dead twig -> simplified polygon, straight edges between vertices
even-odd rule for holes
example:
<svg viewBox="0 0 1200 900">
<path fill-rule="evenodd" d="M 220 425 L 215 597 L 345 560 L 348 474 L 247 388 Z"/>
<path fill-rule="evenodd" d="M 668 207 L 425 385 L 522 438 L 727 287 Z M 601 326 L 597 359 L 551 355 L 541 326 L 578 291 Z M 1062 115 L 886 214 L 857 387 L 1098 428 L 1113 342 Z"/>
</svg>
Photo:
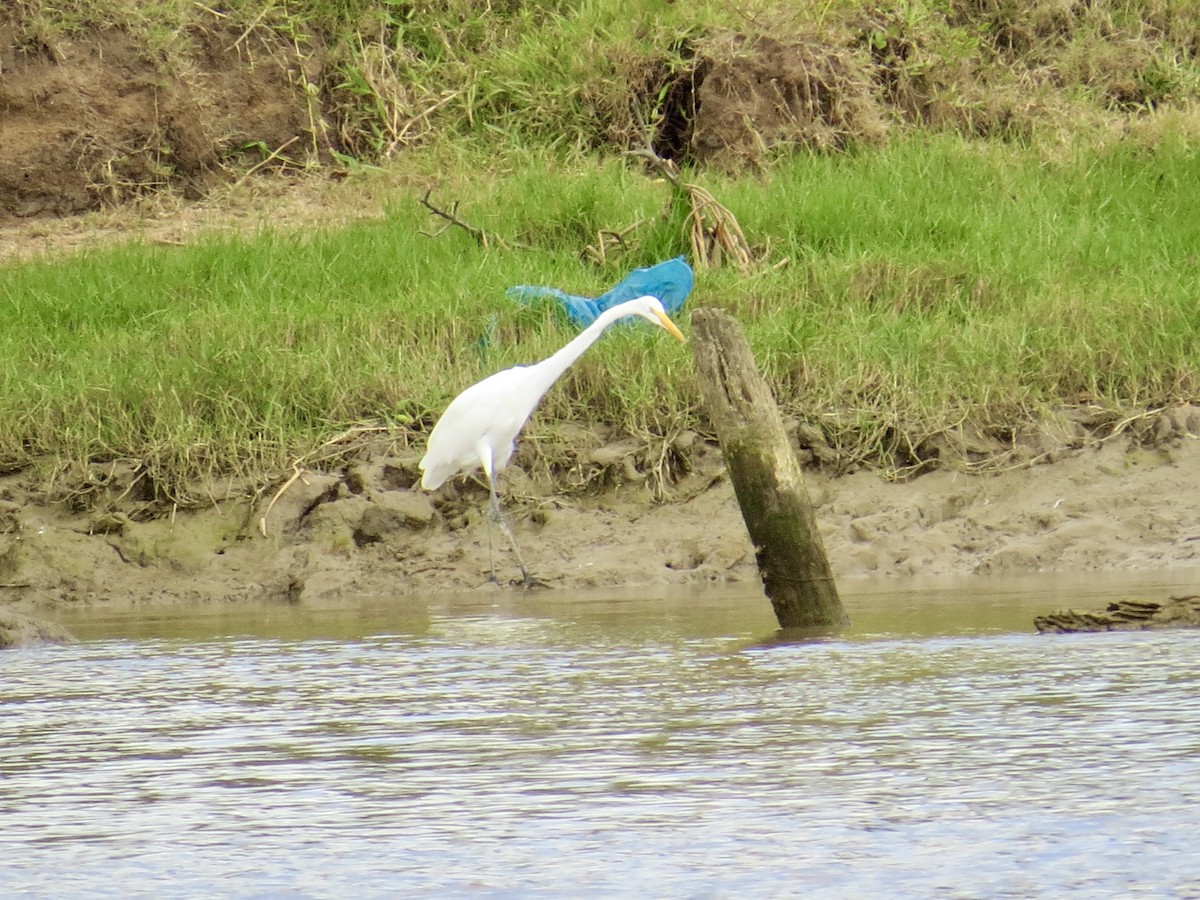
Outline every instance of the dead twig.
<svg viewBox="0 0 1200 900">
<path fill-rule="evenodd" d="M 298 480 L 303 480 L 305 470 L 300 467 L 297 463 L 293 463 L 294 473 L 275 494 L 269 503 L 260 520 L 260 531 L 264 537 L 268 537 L 267 524 L 267 519 L 274 505 L 291 487 Z"/>
<path fill-rule="evenodd" d="M 447 223 L 443 228 L 431 234 L 423 231 L 419 233 L 429 237 L 437 237 L 452 227 L 457 227 L 462 229 L 472 236 L 482 249 L 487 249 L 493 243 L 504 249 L 510 249 L 510 245 L 500 237 L 488 233 L 482 229 L 467 222 L 457 215 L 458 201 L 454 201 L 449 212 L 433 204 L 429 199 L 432 192 L 430 187 L 419 202 L 428 209 L 432 215 L 444 219 Z"/>
<path fill-rule="evenodd" d="M 627 155 L 646 160 L 652 167 L 658 170 L 659 174 L 671 183 L 674 187 L 681 188 L 678 167 L 671 161 L 660 156 L 653 150 L 647 146 L 627 151 Z"/>
<path fill-rule="evenodd" d="M 1059 445 L 1031 456 L 1023 457 L 1015 442 L 1007 449 L 977 461 L 964 460 L 953 465 L 955 470 L 972 475 L 997 475 L 1028 469 L 1054 459 L 1058 455 L 1068 452 L 1099 448 L 1130 430 L 1137 423 L 1157 416 L 1162 411 L 1155 409 L 1130 414 L 1112 424 L 1109 432 L 1101 436 L 1094 436 L 1072 443 Z M 890 481 L 900 481 L 929 469 L 936 462 L 927 459 L 908 466 L 893 468 L 881 474 Z M 955 423 L 932 433 L 928 437 L 952 432 L 964 424 L 965 415 Z M 862 452 L 852 455 L 851 462 L 869 466 L 869 453 Z M 914 457 L 918 455 L 911 439 L 906 438 L 909 454 Z"/>
<path fill-rule="evenodd" d="M 734 215 L 714 198 L 706 189 L 694 184 L 684 184 L 691 203 L 691 211 L 688 217 L 691 244 L 695 261 L 703 268 L 719 268 L 728 256 L 739 271 L 745 272 L 751 267 L 753 260 L 749 246 Z"/>
<path fill-rule="evenodd" d="M 963 469 L 972 474 L 984 473 L 997 474 L 1033 467 L 1067 450 L 1095 449 L 1120 436 L 1136 423 L 1159 415 L 1162 410 L 1152 409 L 1129 415 L 1114 424 L 1110 432 L 1100 437 L 1092 437 L 1070 446 L 1056 447 L 1013 464 L 1002 466 L 998 462 L 1011 458 L 1016 452 L 1011 449 L 1000 457 L 964 464 Z"/>
<path fill-rule="evenodd" d="M 413 132 L 417 125 L 424 125 L 428 131 L 428 118 L 436 111 L 461 95 L 462 91 L 445 91 L 439 99 L 432 101 L 423 109 L 417 112 L 392 130 L 393 137 L 384 154 L 386 158 L 391 158 L 399 147 L 408 145 L 414 142 Z"/>
<path fill-rule="evenodd" d="M 650 219 L 643 218 L 621 230 L 603 229 L 597 232 L 597 242 L 593 245 L 588 245 L 583 252 L 583 257 L 601 265 L 606 263 L 609 248 L 619 248 L 624 250 L 626 246 L 625 238 L 634 231 L 646 223 Z"/>
<path fill-rule="evenodd" d="M 266 157 L 247 170 L 234 184 L 234 189 L 239 188 L 243 184 L 256 172 L 273 161 L 281 158 L 282 154 L 286 149 L 299 140 L 299 135 L 292 137 L 274 150 L 269 153 Z"/>
<path fill-rule="evenodd" d="M 235 41 L 229 46 L 228 50 L 237 50 L 246 39 L 261 23 L 264 19 L 273 9 L 273 4 L 268 4 L 251 22 Z"/>
</svg>

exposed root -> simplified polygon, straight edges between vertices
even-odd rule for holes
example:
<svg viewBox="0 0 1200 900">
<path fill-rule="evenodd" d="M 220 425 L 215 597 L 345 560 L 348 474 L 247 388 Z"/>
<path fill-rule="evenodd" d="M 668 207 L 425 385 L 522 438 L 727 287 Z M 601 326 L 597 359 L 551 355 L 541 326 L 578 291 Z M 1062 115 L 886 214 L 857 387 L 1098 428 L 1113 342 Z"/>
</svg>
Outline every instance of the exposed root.
<svg viewBox="0 0 1200 900">
<path fill-rule="evenodd" d="M 691 205 L 691 211 L 688 216 L 689 234 L 695 264 L 701 268 L 719 268 L 728 258 L 739 271 L 745 272 L 752 266 L 753 260 L 750 249 L 735 216 L 705 189 L 695 184 L 685 183 L 681 187 L 687 192 Z"/>
<path fill-rule="evenodd" d="M 268 536 L 267 525 L 267 519 L 276 502 L 290 489 L 297 480 L 304 480 L 305 470 L 298 465 L 294 465 L 294 469 L 293 474 L 275 494 L 272 498 L 260 520 L 260 531 L 264 538 Z"/>
</svg>

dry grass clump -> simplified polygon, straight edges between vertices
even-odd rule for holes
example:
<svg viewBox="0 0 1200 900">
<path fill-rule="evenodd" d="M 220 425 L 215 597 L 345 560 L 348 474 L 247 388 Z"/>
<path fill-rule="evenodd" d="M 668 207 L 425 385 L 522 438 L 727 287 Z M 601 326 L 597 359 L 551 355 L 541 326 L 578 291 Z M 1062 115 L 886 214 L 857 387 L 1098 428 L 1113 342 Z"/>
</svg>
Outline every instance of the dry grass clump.
<svg viewBox="0 0 1200 900">
<path fill-rule="evenodd" d="M 979 35 L 978 80 L 997 89 L 1016 110 L 1025 107 L 1026 132 L 1074 129 L 1090 134 L 1103 133 L 1107 120 L 1135 118 L 1166 104 L 1186 103 L 1196 98 L 1200 80 L 1196 59 L 1200 43 L 1200 7 L 1171 0 L 1146 0 L 1135 4 L 1112 0 L 1042 0 L 1021 4 L 1000 0 L 956 0 L 949 6 L 948 24 L 960 29 L 974 29 Z"/>
</svg>

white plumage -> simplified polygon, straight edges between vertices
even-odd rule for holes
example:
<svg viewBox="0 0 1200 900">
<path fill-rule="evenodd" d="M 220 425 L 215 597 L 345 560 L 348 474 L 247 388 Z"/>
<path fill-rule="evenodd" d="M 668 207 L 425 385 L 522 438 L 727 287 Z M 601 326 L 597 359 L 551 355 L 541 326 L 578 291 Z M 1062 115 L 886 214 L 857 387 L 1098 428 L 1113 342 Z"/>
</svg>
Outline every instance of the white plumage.
<svg viewBox="0 0 1200 900">
<path fill-rule="evenodd" d="M 503 519 L 496 489 L 496 476 L 505 469 L 513 454 L 518 434 L 548 389 L 599 337 L 608 326 L 625 317 L 638 315 L 665 329 L 682 342 L 685 338 L 668 316 L 657 298 L 646 295 L 612 307 L 600 314 L 593 323 L 553 355 L 533 365 L 517 366 L 496 373 L 468 387 L 453 399 L 431 432 L 425 455 L 419 464 L 422 473 L 422 488 L 433 490 L 458 473 L 467 473 L 481 467 L 488 479 L 491 490 L 489 517 L 497 522 L 511 544 L 525 583 L 534 582 L 525 566 L 515 540 Z"/>
</svg>

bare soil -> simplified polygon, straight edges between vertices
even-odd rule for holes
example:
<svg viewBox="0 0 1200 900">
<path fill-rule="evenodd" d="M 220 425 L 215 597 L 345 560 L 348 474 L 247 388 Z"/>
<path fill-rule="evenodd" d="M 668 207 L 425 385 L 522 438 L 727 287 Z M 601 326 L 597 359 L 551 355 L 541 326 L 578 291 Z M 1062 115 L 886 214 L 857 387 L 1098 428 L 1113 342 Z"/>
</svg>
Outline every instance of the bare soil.
<svg viewBox="0 0 1200 900">
<path fill-rule="evenodd" d="M 0 219 L 74 215 L 170 188 L 194 200 L 245 162 L 282 149 L 282 159 L 303 159 L 307 151 L 321 147 L 319 121 L 303 85 L 320 55 L 301 61 L 285 44 L 261 29 L 244 35 L 220 30 L 196 30 L 191 57 L 169 68 L 118 28 L 58 39 L 52 47 L 32 42 L 22 29 L 19 11 L 0 14 Z"/>
</svg>

